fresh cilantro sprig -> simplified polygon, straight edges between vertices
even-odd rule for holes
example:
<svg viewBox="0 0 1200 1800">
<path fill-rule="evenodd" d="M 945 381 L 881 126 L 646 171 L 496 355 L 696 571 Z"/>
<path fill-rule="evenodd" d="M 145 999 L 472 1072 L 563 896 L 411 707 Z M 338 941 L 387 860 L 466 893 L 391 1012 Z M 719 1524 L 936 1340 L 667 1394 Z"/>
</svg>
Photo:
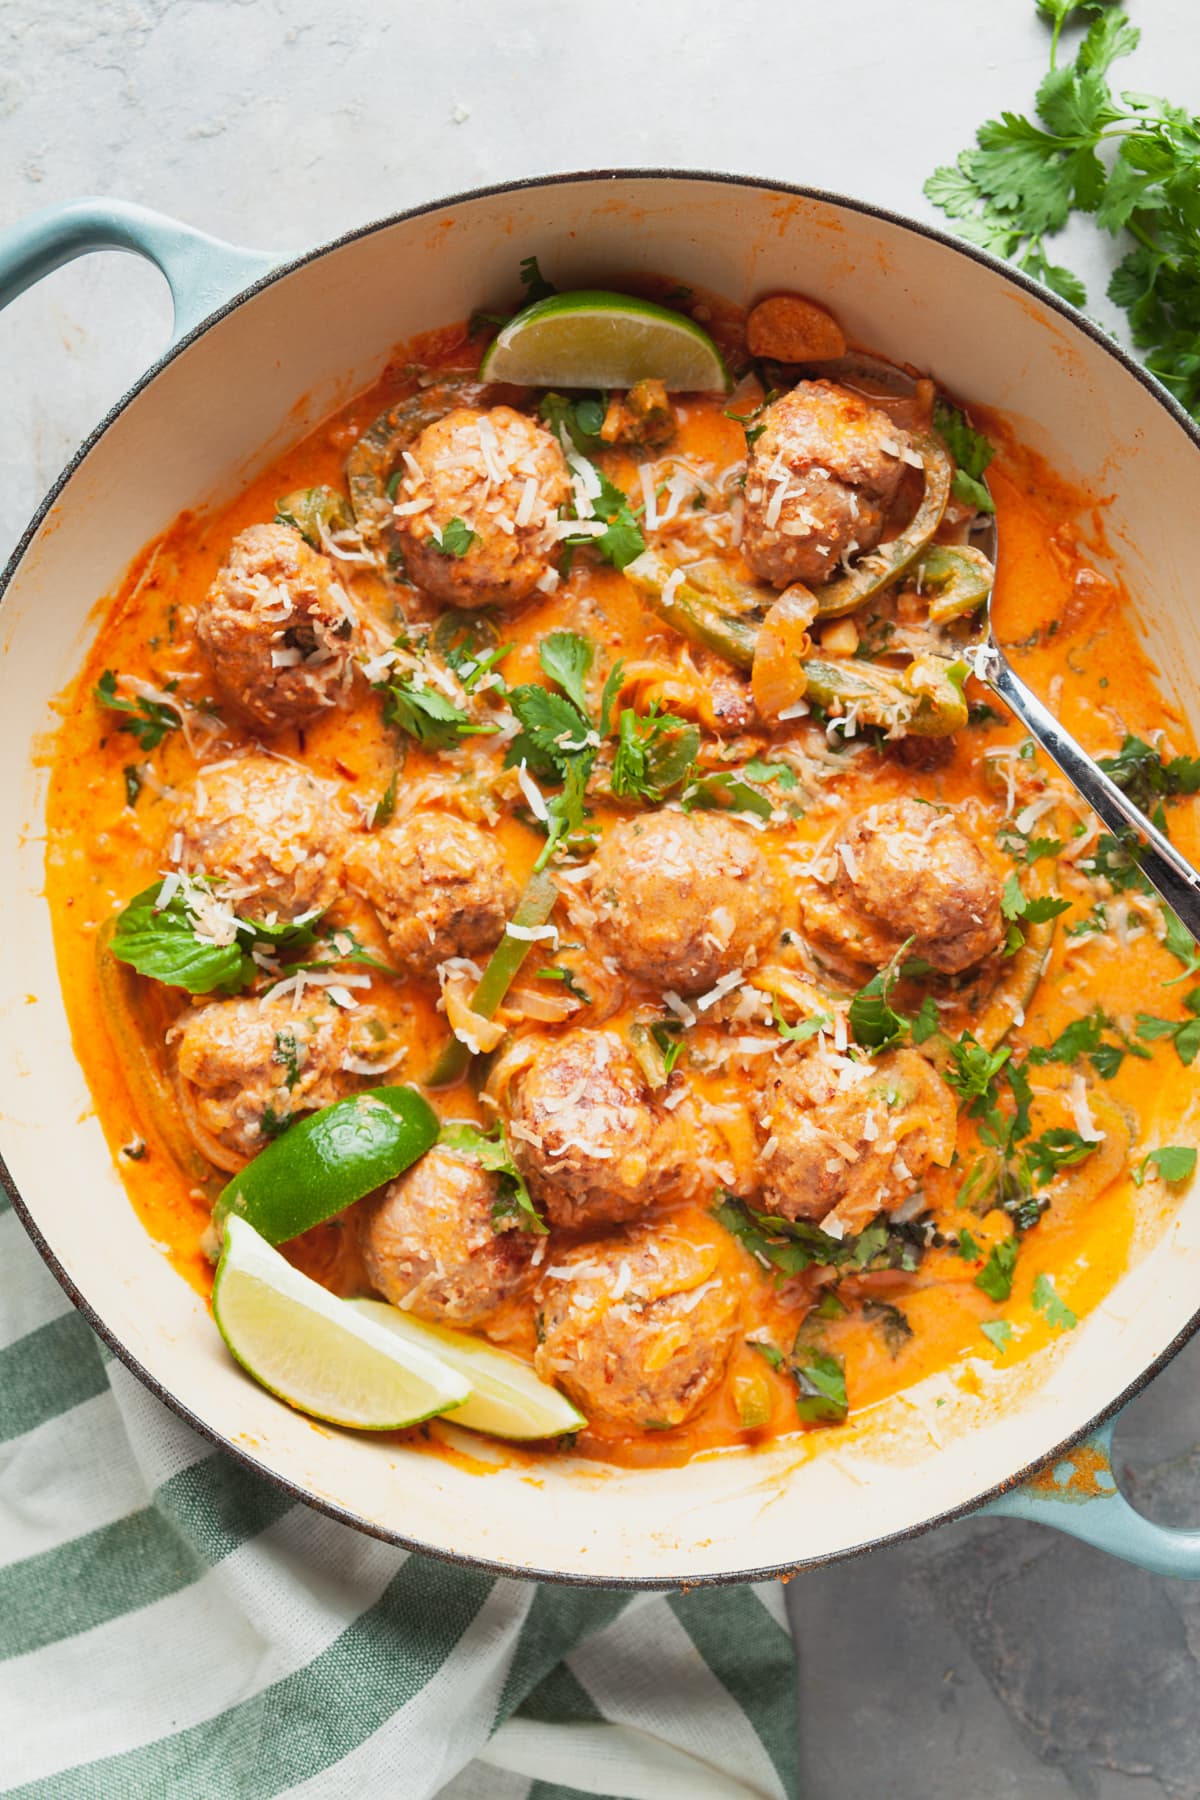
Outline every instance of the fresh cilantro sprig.
<svg viewBox="0 0 1200 1800">
<path fill-rule="evenodd" d="M 1134 735 L 1126 735 L 1119 751 L 1114 756 L 1098 758 L 1099 765 L 1110 777 L 1162 831 L 1168 830 L 1163 800 L 1194 794 L 1200 790 L 1200 757 L 1179 756 L 1165 760 L 1158 749 Z"/>
<path fill-rule="evenodd" d="M 499 1191 L 492 1210 L 493 1220 L 498 1226 L 513 1220 L 524 1230 L 544 1236 L 548 1228 L 538 1211 L 525 1181 L 512 1157 L 502 1121 L 497 1121 L 487 1133 L 469 1122 L 444 1124 L 438 1142 L 456 1154 L 467 1156 L 487 1171 L 497 1175 Z"/>
<path fill-rule="evenodd" d="M 583 539 L 617 570 L 622 570 L 646 550 L 646 541 L 625 492 L 597 469 L 596 473 L 600 483 L 600 492 L 591 499 L 595 516 L 605 522 L 607 528 L 602 535 Z"/>
<path fill-rule="evenodd" d="M 494 723 L 477 721 L 466 710 L 440 691 L 428 685 L 423 675 L 411 670 L 392 683 L 385 684 L 384 722 L 413 738 L 424 748 L 431 750 L 452 749 L 465 737 L 494 734 L 498 728 Z"/>
<path fill-rule="evenodd" d="M 1097 1150 L 1097 1141 L 1085 1138 L 1073 1128 L 1060 1127 L 1045 1131 L 1040 1136 L 1029 1141 L 1024 1150 L 1024 1160 L 1034 1182 L 1040 1185 L 1048 1183 L 1062 1169 L 1079 1163 Z"/>
<path fill-rule="evenodd" d="M 1136 49 L 1140 35 L 1121 9 L 1092 0 L 1037 0 L 1038 9 L 1051 23 L 1050 68 L 1036 92 L 1036 119 L 1008 111 L 984 124 L 953 166 L 938 168 L 925 185 L 926 196 L 950 216 L 961 236 L 1011 260 L 1077 306 L 1087 304 L 1085 286 L 1071 270 L 1050 261 L 1046 246 L 1074 214 L 1085 214 L 1127 246 L 1107 288 L 1110 299 L 1127 314 L 1132 335 L 1150 368 L 1194 415 L 1200 416 L 1200 213 L 1194 201 L 1200 185 L 1200 116 L 1157 96 L 1112 90 L 1108 77 L 1113 64 Z M 1090 20 L 1073 61 L 1059 64 L 1058 48 L 1064 26 L 1078 18 Z"/>
<path fill-rule="evenodd" d="M 1183 1005 L 1188 1016 L 1177 1021 L 1141 1012 L 1136 1015 L 1135 1025 L 1136 1035 L 1146 1042 L 1171 1040 L 1181 1061 L 1186 1066 L 1191 1066 L 1200 1050 L 1200 987 L 1194 987 L 1183 998 Z"/>
<path fill-rule="evenodd" d="M 540 821 L 548 837 L 534 869 L 543 869 L 559 844 L 581 830 L 586 818 L 585 794 L 601 739 L 589 719 L 584 681 L 594 658 L 594 646 L 577 634 L 562 630 L 548 635 L 539 645 L 539 658 L 544 674 L 562 690 L 557 693 L 538 683 L 523 684 L 510 690 L 509 703 L 522 728 L 509 745 L 505 767 L 526 767 L 532 775 L 560 783 L 559 791 L 545 801 L 546 818 Z"/>
<path fill-rule="evenodd" d="M 1191 1178 L 1196 1168 L 1197 1152 L 1193 1146 L 1168 1145 L 1149 1152 L 1137 1163 L 1131 1172 L 1134 1185 L 1141 1187 L 1146 1180 L 1149 1169 L 1153 1166 L 1161 1180 L 1167 1183 L 1183 1182 Z"/>
<path fill-rule="evenodd" d="M 539 644 L 539 661 L 548 678 L 556 683 L 583 715 L 589 714 L 589 702 L 586 691 L 586 680 L 594 661 L 595 652 L 592 642 L 580 634 L 569 630 L 558 630 L 544 637 Z"/>
<path fill-rule="evenodd" d="M 100 707 L 124 715 L 118 728 L 133 735 L 143 751 L 149 752 L 159 747 L 168 732 L 179 728 L 182 721 L 180 709 L 176 706 L 138 696 L 130 700 L 118 694 L 116 673 L 110 669 L 104 671 L 93 691 L 93 696 Z M 172 683 L 164 691 L 173 692 L 176 684 Z"/>
<path fill-rule="evenodd" d="M 609 447 L 600 435 L 606 411 L 603 397 L 599 395 L 584 395 L 572 400 L 556 391 L 545 394 L 539 406 L 540 416 L 552 432 L 561 439 L 567 434 L 578 451 L 585 455 L 597 453 Z"/>
<path fill-rule="evenodd" d="M 618 740 L 612 768 L 612 786 L 615 796 L 657 804 L 687 777 L 699 747 L 700 735 L 696 726 L 673 714 L 661 713 L 653 706 L 648 714 L 640 714 L 629 708 L 622 709 L 618 723 Z"/>
<path fill-rule="evenodd" d="M 1023 892 L 1018 875 L 1014 869 L 1007 878 L 1001 896 L 1001 912 L 1008 925 L 1005 949 L 1005 955 L 1012 955 L 1023 946 L 1026 940 L 1023 925 L 1048 922 L 1070 909 L 1070 901 L 1051 896 L 1029 897 Z"/>
<path fill-rule="evenodd" d="M 900 948 L 887 965 L 860 989 L 849 1003 L 848 1020 L 855 1041 L 866 1048 L 881 1051 L 894 1047 L 908 1039 L 917 1044 L 923 1043 L 939 1029 L 939 1015 L 932 995 L 925 995 L 915 1017 L 899 1014 L 891 1004 L 890 996 L 898 983 L 930 972 L 931 965 L 923 959 L 906 957 L 911 937 Z"/>
<path fill-rule="evenodd" d="M 1036 1066 L 1054 1063 L 1072 1065 L 1083 1055 L 1105 1080 L 1116 1076 L 1127 1054 L 1148 1061 L 1151 1053 L 1129 1038 L 1100 1007 L 1090 1013 L 1070 1022 L 1049 1045 L 1033 1048 L 1027 1053 L 1027 1063 Z"/>
<path fill-rule="evenodd" d="M 926 1248 L 924 1228 L 914 1220 L 900 1225 L 890 1219 L 877 1221 L 852 1238 L 836 1239 L 805 1220 L 790 1221 L 756 1210 L 746 1202 L 729 1195 L 721 1195 L 713 1207 L 713 1216 L 732 1236 L 736 1237 L 764 1271 L 774 1271 L 780 1280 L 801 1273 L 814 1264 L 871 1273 L 892 1269 L 911 1273 L 919 1266 Z"/>
</svg>

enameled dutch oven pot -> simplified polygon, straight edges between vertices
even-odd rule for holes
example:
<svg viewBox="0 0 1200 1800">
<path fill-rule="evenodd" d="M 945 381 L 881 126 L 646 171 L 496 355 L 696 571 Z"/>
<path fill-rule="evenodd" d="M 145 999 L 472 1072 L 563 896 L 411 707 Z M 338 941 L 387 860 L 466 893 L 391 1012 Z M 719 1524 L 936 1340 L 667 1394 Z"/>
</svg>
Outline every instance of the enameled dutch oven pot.
<svg viewBox="0 0 1200 1800">
<path fill-rule="evenodd" d="M 316 1427 L 247 1380 L 227 1355 L 203 1303 L 154 1246 L 125 1199 L 76 1061 L 59 992 L 43 884 L 44 734 L 54 726 L 53 699 L 75 673 L 96 623 L 96 599 L 115 588 L 134 555 L 184 508 L 225 500 L 259 466 L 377 376 L 397 343 L 511 291 L 518 260 L 534 251 L 561 286 L 612 284 L 624 271 L 665 271 L 742 301 L 785 287 L 827 300 L 853 337 L 1012 417 L 1023 438 L 1096 495 L 1111 496 L 1106 526 L 1171 694 L 1200 723 L 1193 511 L 1200 486 L 1200 434 L 1167 394 L 1070 307 L 994 260 L 915 223 L 833 196 L 727 175 L 650 172 L 572 175 L 463 195 L 385 220 L 294 260 L 236 249 L 133 206 L 88 200 L 37 215 L 0 238 L 0 305 L 64 261 L 91 249 L 124 248 L 151 258 L 168 278 L 176 306 L 174 344 L 99 427 L 46 499 L 6 571 L 0 613 L 0 836 L 5 862 L 5 927 L 0 936 L 0 1145 L 11 1199 L 42 1254 L 91 1324 L 154 1392 L 199 1430 L 296 1495 L 366 1531 L 421 1550 L 528 1577 L 652 1586 L 751 1578 L 832 1560 L 981 1507 L 1043 1520 L 1159 1571 L 1200 1575 L 1200 1533 L 1173 1533 L 1142 1520 L 1114 1490 L 1105 1423 L 1200 1324 L 1200 1187 L 1182 1201 L 1151 1246 L 1096 1312 L 1039 1358 L 1004 1374 L 980 1363 L 978 1394 L 937 1377 L 841 1429 L 835 1442 L 721 1456 L 677 1469 L 626 1472 L 559 1458 L 482 1473 L 387 1442 Z"/>
</svg>

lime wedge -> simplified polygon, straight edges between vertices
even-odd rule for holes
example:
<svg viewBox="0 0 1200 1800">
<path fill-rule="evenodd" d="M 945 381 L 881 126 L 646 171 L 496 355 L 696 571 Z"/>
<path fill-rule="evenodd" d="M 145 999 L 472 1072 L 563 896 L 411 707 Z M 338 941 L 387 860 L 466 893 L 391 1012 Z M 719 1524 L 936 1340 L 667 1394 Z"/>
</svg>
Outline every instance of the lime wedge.
<svg viewBox="0 0 1200 1800">
<path fill-rule="evenodd" d="M 729 376 L 713 339 L 687 317 L 649 301 L 603 290 L 583 290 L 551 296 L 522 310 L 502 328 L 481 362 L 480 375 L 484 380 L 525 386 L 600 389 L 626 389 L 641 379 L 658 378 L 671 391 L 729 391 Z"/>
<path fill-rule="evenodd" d="M 224 1249 L 213 1288 L 213 1316 L 231 1354 L 257 1382 L 298 1410 L 334 1424 L 376 1431 L 400 1429 L 461 1405 L 471 1392 L 467 1379 L 424 1347 L 405 1341 L 295 1269 L 244 1220 L 233 1214 L 226 1220 Z"/>
<path fill-rule="evenodd" d="M 527 1362 L 474 1336 L 416 1318 L 386 1303 L 372 1300 L 357 1300 L 349 1303 L 362 1317 L 372 1320 L 404 1344 L 430 1352 L 469 1381 L 472 1392 L 466 1404 L 454 1411 L 454 1423 L 502 1438 L 523 1440 L 546 1438 L 581 1429 L 587 1423 L 583 1415 L 556 1389 L 539 1380 Z"/>
<path fill-rule="evenodd" d="M 243 1217 L 272 1245 L 287 1241 L 342 1211 L 346 1206 L 394 1178 L 432 1147 L 438 1136 L 440 1122 L 426 1101 L 411 1086 L 378 1087 L 336 1102 L 290 1125 L 225 1186 L 218 1199 L 213 1218 L 220 1228 L 230 1213 Z"/>
</svg>

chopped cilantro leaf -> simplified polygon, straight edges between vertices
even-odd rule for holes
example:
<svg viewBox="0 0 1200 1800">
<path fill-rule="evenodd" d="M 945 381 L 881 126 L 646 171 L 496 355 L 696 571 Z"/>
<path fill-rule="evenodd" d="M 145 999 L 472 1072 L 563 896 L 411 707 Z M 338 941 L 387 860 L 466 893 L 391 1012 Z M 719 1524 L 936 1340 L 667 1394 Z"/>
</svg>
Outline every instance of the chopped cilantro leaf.
<svg viewBox="0 0 1200 1800">
<path fill-rule="evenodd" d="M 370 822 L 373 829 L 379 829 L 390 823 L 394 815 L 398 789 L 398 769 L 394 764 L 387 784 L 375 806 Z"/>
<path fill-rule="evenodd" d="M 601 536 L 588 540 L 603 558 L 621 571 L 646 550 L 646 542 L 624 492 L 609 480 L 601 471 L 596 470 L 602 488 L 592 502 L 596 516 L 607 523 L 607 529 Z"/>
<path fill-rule="evenodd" d="M 452 1123 L 443 1125 L 438 1143 L 455 1153 L 469 1157 L 487 1171 L 498 1175 L 500 1192 L 493 1206 L 493 1222 L 499 1228 L 512 1219 L 524 1230 L 545 1236 L 548 1229 L 538 1212 L 526 1184 L 511 1155 L 502 1120 L 485 1132 L 472 1123 Z"/>
<path fill-rule="evenodd" d="M 1136 1014 L 1135 1028 L 1137 1036 L 1146 1042 L 1170 1038 L 1182 1063 L 1190 1067 L 1200 1050 L 1200 987 L 1195 987 L 1183 999 L 1184 1007 L 1191 1016 L 1181 1020 L 1171 1020 L 1144 1013 Z"/>
<path fill-rule="evenodd" d="M 602 451 L 608 447 L 600 434 L 605 412 L 602 398 L 587 396 L 572 400 L 557 392 L 550 392 L 543 397 L 539 407 L 540 416 L 554 435 L 562 441 L 564 434 L 569 437 L 575 448 L 585 455 Z"/>
<path fill-rule="evenodd" d="M 477 722 L 462 708 L 441 692 L 425 684 L 422 677 L 414 673 L 405 673 L 399 680 L 384 686 L 384 720 L 413 738 L 428 750 L 452 749 L 463 737 L 493 734 L 498 729 L 494 724 Z"/>
<path fill-rule="evenodd" d="M 1045 1131 L 1037 1138 L 1030 1140 L 1025 1149 L 1025 1159 L 1033 1179 L 1048 1183 L 1061 1168 L 1078 1164 L 1097 1149 L 1097 1142 L 1086 1139 L 1076 1130 L 1063 1127 Z"/>
<path fill-rule="evenodd" d="M 618 743 L 612 767 L 613 793 L 622 798 L 637 798 L 656 805 L 687 776 L 699 747 L 700 734 L 695 726 L 672 714 L 659 714 L 653 706 L 648 714 L 640 715 L 628 707 L 621 711 L 618 729 Z"/>
<path fill-rule="evenodd" d="M 906 958 L 911 938 L 903 944 L 889 963 L 855 994 L 850 1004 L 848 1016 L 851 1030 L 857 1042 L 871 1049 L 882 1050 L 898 1044 L 909 1034 L 912 1021 L 895 1011 L 890 1002 L 890 995 L 898 981 L 927 973 L 930 965 L 921 958 Z"/>
<path fill-rule="evenodd" d="M 287 1028 L 275 1031 L 272 1060 L 284 1068 L 286 1085 L 289 1089 L 294 1087 L 299 1078 L 301 1059 L 301 1052 L 294 1030 Z"/>
<path fill-rule="evenodd" d="M 599 732 L 602 737 L 607 737 L 610 732 L 613 712 L 623 684 L 624 666 L 623 660 L 618 660 L 611 668 L 606 678 L 602 692 L 599 722 Z"/>
<path fill-rule="evenodd" d="M 814 1350 L 802 1360 L 795 1351 L 789 1367 L 798 1387 L 796 1406 L 799 1418 L 806 1423 L 838 1423 L 846 1417 L 848 1408 L 844 1361 L 838 1355 Z"/>
<path fill-rule="evenodd" d="M 780 1037 L 790 1042 L 801 1043 L 808 1040 L 823 1028 L 829 1026 L 831 1022 L 827 1014 L 814 1014 L 793 1024 L 786 1021 L 780 1009 L 778 996 L 773 996 L 772 1003 L 773 1018 Z"/>
<path fill-rule="evenodd" d="M 1035 1279 L 1032 1291 L 1032 1303 L 1035 1309 L 1041 1312 L 1050 1326 L 1057 1330 L 1072 1330 L 1078 1322 L 1077 1317 L 1057 1293 L 1052 1277 L 1041 1272 Z"/>
<path fill-rule="evenodd" d="M 1035 1066 L 1053 1063 L 1072 1064 L 1085 1054 L 1099 1075 L 1110 1080 L 1119 1070 L 1127 1053 L 1144 1060 L 1151 1054 L 1128 1038 L 1098 1006 L 1090 1013 L 1069 1023 L 1050 1045 L 1030 1049 L 1026 1062 Z M 1105 1036 L 1106 1032 L 1113 1032 L 1117 1041 Z"/>
<path fill-rule="evenodd" d="M 1161 829 L 1166 825 L 1161 806 L 1162 799 L 1194 794 L 1200 789 L 1200 758 L 1177 757 L 1165 762 L 1158 749 L 1136 736 L 1127 735 L 1116 755 L 1098 759 L 1099 765 L 1144 813 L 1152 816 Z"/>
<path fill-rule="evenodd" d="M 948 1040 L 949 1061 L 943 1069 L 943 1078 L 967 1108 L 973 1113 L 996 1102 L 995 1084 L 996 1078 L 1010 1060 L 1011 1050 L 1006 1045 L 989 1052 L 965 1030 L 958 1041 Z"/>
<path fill-rule="evenodd" d="M 1164 941 L 1166 949 L 1183 965 L 1183 972 L 1166 985 L 1174 985 L 1200 970 L 1200 946 L 1172 908 L 1164 907 L 1165 936 Z"/>
<path fill-rule="evenodd" d="M 983 1259 L 984 1252 L 982 1247 L 971 1232 L 963 1227 L 958 1234 L 957 1248 L 959 1256 L 965 1261 L 978 1261 Z"/>
<path fill-rule="evenodd" d="M 1011 1340 L 1013 1328 L 1009 1322 L 1004 1320 L 981 1322 L 980 1329 L 998 1351 L 1004 1352 Z"/>
<path fill-rule="evenodd" d="M 559 630 L 544 636 L 539 645 L 539 662 L 548 679 L 557 684 L 586 719 L 589 713 L 585 682 L 594 660 L 594 647 L 588 639 L 571 630 Z"/>
<path fill-rule="evenodd" d="M 523 762 L 538 775 L 561 782 L 561 790 L 547 801 L 547 842 L 536 863 L 535 870 L 543 869 L 559 843 L 581 829 L 585 818 L 585 791 L 596 754 L 596 736 L 585 717 L 571 701 L 537 684 L 524 684 L 511 690 L 508 700 L 523 729 L 509 746 L 505 767 L 519 767 Z"/>
<path fill-rule="evenodd" d="M 1019 1253 L 1019 1240 L 1015 1234 L 993 1245 L 983 1268 L 975 1277 L 975 1283 L 989 1298 L 998 1303 L 1005 1301 L 1010 1297 L 1015 1269 Z"/>
<path fill-rule="evenodd" d="M 791 767 L 784 763 L 768 762 L 761 758 L 756 757 L 749 760 L 743 767 L 743 774 L 749 780 L 762 783 L 775 782 L 783 792 L 795 789 L 799 784 L 799 778 Z"/>
<path fill-rule="evenodd" d="M 540 270 L 537 255 L 531 255 L 522 259 L 519 266 L 520 279 L 526 290 L 525 304 L 530 304 L 557 294 L 557 288 L 545 279 Z"/>
<path fill-rule="evenodd" d="M 1135 1185 L 1142 1186 L 1150 1167 L 1154 1166 L 1160 1178 L 1167 1183 L 1182 1182 L 1190 1179 L 1195 1170 L 1197 1159 L 1197 1150 L 1191 1146 L 1169 1145 L 1147 1153 L 1136 1166 L 1132 1172 Z"/>
<path fill-rule="evenodd" d="M 955 498 L 979 511 L 991 513 L 996 510 L 982 478 L 995 453 L 995 448 L 985 436 L 972 428 L 962 411 L 939 399 L 934 406 L 934 426 L 949 450 L 957 466 L 952 489 Z"/>
<path fill-rule="evenodd" d="M 869 1299 L 862 1303 L 862 1316 L 868 1321 L 879 1326 L 888 1355 L 895 1359 L 915 1333 L 906 1314 L 897 1306 L 888 1302 Z"/>
<path fill-rule="evenodd" d="M 96 701 L 101 707 L 127 716 L 121 720 L 120 729 L 134 735 L 142 751 L 151 752 L 159 746 L 168 732 L 181 726 L 181 712 L 177 706 L 149 699 L 140 695 L 131 700 L 118 695 L 116 674 L 112 669 L 104 671 L 93 692 Z"/>
<path fill-rule="evenodd" d="M 431 534 L 431 540 L 438 551 L 445 557 L 462 558 L 478 539 L 478 534 L 459 517 L 455 516 L 449 520 L 439 535 Z"/>
</svg>

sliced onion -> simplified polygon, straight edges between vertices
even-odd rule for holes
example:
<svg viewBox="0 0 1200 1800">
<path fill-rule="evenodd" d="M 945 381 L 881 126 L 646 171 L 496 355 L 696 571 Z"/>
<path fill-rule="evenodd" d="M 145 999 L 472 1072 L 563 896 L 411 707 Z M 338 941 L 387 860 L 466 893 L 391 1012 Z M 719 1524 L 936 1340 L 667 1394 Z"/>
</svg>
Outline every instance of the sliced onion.
<svg viewBox="0 0 1200 1800">
<path fill-rule="evenodd" d="M 804 662 L 813 649 L 808 630 L 818 613 L 818 600 L 804 584 L 796 583 L 788 587 L 768 612 L 758 634 L 754 652 L 751 682 L 756 708 L 765 720 L 774 720 L 804 697 L 807 687 Z"/>
<path fill-rule="evenodd" d="M 443 989 L 442 998 L 447 1018 L 455 1037 L 464 1044 L 473 1055 L 486 1054 L 495 1048 L 505 1034 L 505 1026 L 498 1021 L 486 1018 L 472 1009 L 467 996 L 467 983 L 448 982 Z"/>
<path fill-rule="evenodd" d="M 581 1002 L 568 992 L 543 992 L 527 987 L 519 987 L 511 990 L 499 1012 L 515 1018 L 526 1017 L 549 1023 L 561 1022 L 580 1009 Z"/>
</svg>

